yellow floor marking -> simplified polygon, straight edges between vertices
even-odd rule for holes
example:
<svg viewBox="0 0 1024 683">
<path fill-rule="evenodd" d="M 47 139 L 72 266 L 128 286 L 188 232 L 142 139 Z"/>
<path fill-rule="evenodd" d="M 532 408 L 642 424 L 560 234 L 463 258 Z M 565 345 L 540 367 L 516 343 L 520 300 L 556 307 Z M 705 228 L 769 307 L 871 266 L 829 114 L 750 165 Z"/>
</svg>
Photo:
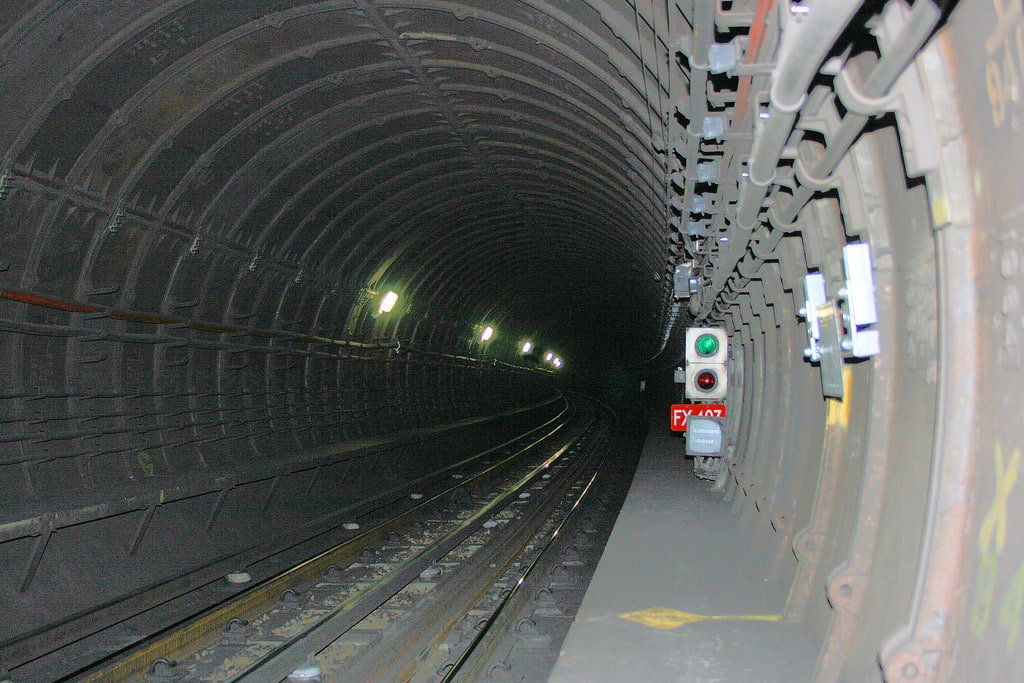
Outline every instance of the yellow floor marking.
<svg viewBox="0 0 1024 683">
<path fill-rule="evenodd" d="M 639 611 L 621 614 L 620 618 L 632 621 L 663 630 L 671 630 L 694 622 L 712 620 L 771 621 L 772 622 L 779 621 L 783 614 L 714 615 L 704 615 L 684 612 L 669 608 L 654 607 Z"/>
<path fill-rule="evenodd" d="M 712 615 L 704 615 L 679 611 L 671 608 L 655 607 L 619 615 L 620 618 L 662 630 L 672 630 L 695 622 L 715 620 L 720 621 L 754 621 L 777 622 L 782 619 L 794 592 L 798 575 L 795 573 L 790 585 L 783 612 L 778 614 Z M 852 383 L 853 378 L 851 368 L 847 366 L 843 367 L 844 400 L 833 399 L 829 401 L 826 419 L 826 426 L 847 428 L 850 419 Z"/>
</svg>

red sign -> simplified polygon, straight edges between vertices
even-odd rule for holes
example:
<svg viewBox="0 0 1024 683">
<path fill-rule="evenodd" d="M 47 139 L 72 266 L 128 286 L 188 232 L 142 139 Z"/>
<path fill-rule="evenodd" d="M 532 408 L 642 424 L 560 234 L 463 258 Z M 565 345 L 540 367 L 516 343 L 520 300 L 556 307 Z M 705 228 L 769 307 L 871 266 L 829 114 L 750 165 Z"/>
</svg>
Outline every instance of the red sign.
<svg viewBox="0 0 1024 683">
<path fill-rule="evenodd" d="M 671 431 L 686 431 L 688 422 L 687 418 L 691 415 L 711 417 L 726 417 L 726 405 L 718 403 L 706 403 L 694 404 L 673 404 L 671 407 Z"/>
</svg>

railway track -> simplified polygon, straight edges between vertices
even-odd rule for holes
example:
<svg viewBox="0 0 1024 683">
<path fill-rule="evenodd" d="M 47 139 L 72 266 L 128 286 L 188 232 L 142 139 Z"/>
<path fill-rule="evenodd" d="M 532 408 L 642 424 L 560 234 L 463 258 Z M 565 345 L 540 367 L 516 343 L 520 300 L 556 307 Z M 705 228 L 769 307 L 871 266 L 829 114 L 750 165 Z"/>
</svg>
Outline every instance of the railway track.
<svg viewBox="0 0 1024 683">
<path fill-rule="evenodd" d="M 587 401 L 573 401 L 574 407 L 558 420 L 466 458 L 397 499 L 393 497 L 346 524 L 347 539 L 286 570 L 269 571 L 280 557 L 252 565 L 255 580 L 244 588 L 221 581 L 200 591 L 218 598 L 171 622 L 163 631 L 112 650 L 94 665 L 55 677 L 11 678 L 15 680 L 198 682 L 285 680 L 313 655 L 326 680 L 452 680 L 473 660 L 467 653 L 481 648 L 480 632 L 498 632 L 501 611 L 510 611 L 531 567 L 541 566 L 542 549 L 554 558 L 561 543 L 570 537 L 558 531 L 581 507 L 581 501 L 601 488 L 598 475 L 617 436 L 606 412 Z M 599 548 L 603 543 L 589 540 L 596 524 L 586 516 L 589 533 L 577 531 L 577 546 Z M 546 587 L 530 592 L 545 602 L 552 591 Z M 570 558 L 567 564 L 574 570 L 587 564 Z"/>
<path fill-rule="evenodd" d="M 586 400 L 578 408 L 524 443 L 518 442 L 464 459 L 465 467 L 446 473 L 447 482 L 428 493 L 407 496 L 406 509 L 365 516 L 349 540 L 228 597 L 212 607 L 63 680 L 88 682 L 131 681 L 198 683 L 202 681 L 277 681 L 318 673 L 323 681 L 474 680 L 528 662 L 530 653 L 509 656 L 527 642 L 537 662 L 526 667 L 546 671 L 554 656 L 550 649 L 537 659 L 538 643 L 554 644 L 555 652 L 602 547 L 624 493 L 632 462 L 621 457 L 623 439 L 609 412 Z M 557 622 L 561 635 L 540 634 L 537 623 Z"/>
<path fill-rule="evenodd" d="M 247 585 L 226 583 L 225 576 L 243 570 L 251 575 L 254 584 L 264 584 L 283 569 L 351 539 L 361 532 L 355 527 L 366 529 L 417 505 L 418 501 L 440 494 L 459 478 L 473 476 L 498 462 L 510 459 L 557 438 L 574 424 L 574 408 L 566 402 L 562 410 L 541 424 L 510 420 L 493 424 L 483 420 L 435 433 L 432 429 L 405 437 L 420 445 L 409 449 L 414 455 L 425 448 L 466 455 L 443 458 L 451 464 L 417 477 L 402 478 L 350 503 L 343 504 L 303 526 L 280 535 L 261 538 L 251 545 L 168 577 L 163 582 L 149 585 L 85 612 L 54 622 L 40 630 L 16 635 L 0 627 L 0 680 L 31 681 L 79 680 L 83 672 L 96 663 L 118 658 L 129 647 L 247 589 Z M 268 515 L 275 509 L 264 507 Z"/>
</svg>

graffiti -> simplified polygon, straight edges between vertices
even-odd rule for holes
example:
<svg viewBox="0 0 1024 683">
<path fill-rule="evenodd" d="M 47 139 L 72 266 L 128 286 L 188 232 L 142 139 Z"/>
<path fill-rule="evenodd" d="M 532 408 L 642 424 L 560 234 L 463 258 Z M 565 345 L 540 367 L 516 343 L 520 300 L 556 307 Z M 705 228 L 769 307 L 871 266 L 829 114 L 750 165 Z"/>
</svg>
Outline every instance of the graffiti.
<svg viewBox="0 0 1024 683">
<path fill-rule="evenodd" d="M 980 526 L 978 537 L 978 545 L 981 556 L 978 571 L 974 601 L 970 614 L 970 627 L 976 637 L 982 638 L 990 623 L 993 605 L 996 601 L 1001 557 L 1007 535 L 1009 499 L 1018 479 L 1018 470 L 1021 459 L 1021 450 L 1015 449 L 1006 463 L 1002 445 L 997 443 L 995 449 L 995 492 L 991 505 Z M 1024 561 L 1022 561 L 999 604 L 998 626 L 1004 632 L 1008 651 L 1012 649 L 1019 635 L 1024 607 Z"/>
<path fill-rule="evenodd" d="M 1013 127 L 1017 125 L 1016 117 L 1009 116 L 1011 106 L 1018 104 L 1021 98 L 1021 74 L 1024 74 L 1024 14 L 1021 10 L 1021 3 L 1013 0 L 993 0 L 997 21 L 996 27 L 985 43 L 986 60 L 985 73 L 985 83 L 992 112 L 993 123 L 996 127 L 1000 127 L 1010 120 Z"/>
</svg>

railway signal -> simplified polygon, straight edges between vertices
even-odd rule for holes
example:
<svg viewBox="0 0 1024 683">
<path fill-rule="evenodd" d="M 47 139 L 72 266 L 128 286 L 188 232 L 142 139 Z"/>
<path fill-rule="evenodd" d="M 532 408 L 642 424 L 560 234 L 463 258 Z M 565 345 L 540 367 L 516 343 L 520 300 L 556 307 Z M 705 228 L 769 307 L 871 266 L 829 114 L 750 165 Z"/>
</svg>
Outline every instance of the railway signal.
<svg viewBox="0 0 1024 683">
<path fill-rule="evenodd" d="M 722 399 L 726 397 L 728 385 L 728 374 L 726 365 L 728 358 L 728 338 L 724 329 L 704 327 L 687 328 L 686 337 L 686 397 L 691 400 L 701 400 Z"/>
</svg>

